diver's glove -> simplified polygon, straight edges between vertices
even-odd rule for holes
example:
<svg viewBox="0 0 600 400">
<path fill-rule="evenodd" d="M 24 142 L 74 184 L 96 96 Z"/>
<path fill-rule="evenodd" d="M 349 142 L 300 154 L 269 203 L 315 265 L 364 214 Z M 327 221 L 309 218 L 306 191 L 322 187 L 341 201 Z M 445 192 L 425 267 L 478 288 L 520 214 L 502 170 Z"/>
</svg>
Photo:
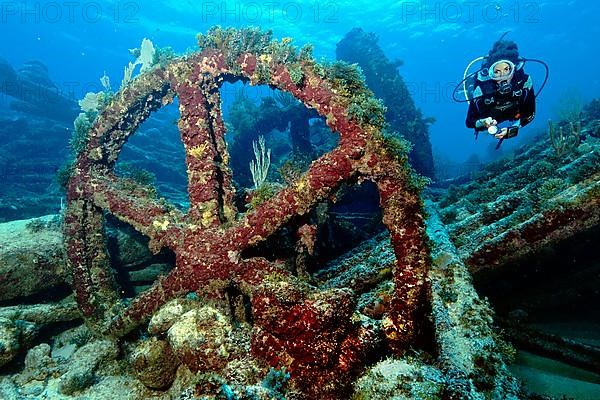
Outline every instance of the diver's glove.
<svg viewBox="0 0 600 400">
<path fill-rule="evenodd" d="M 481 130 L 489 128 L 489 127 L 497 124 L 497 121 L 495 120 L 491 117 L 487 117 L 487 118 L 480 119 L 476 121 L 475 126 L 476 128 Z"/>
</svg>

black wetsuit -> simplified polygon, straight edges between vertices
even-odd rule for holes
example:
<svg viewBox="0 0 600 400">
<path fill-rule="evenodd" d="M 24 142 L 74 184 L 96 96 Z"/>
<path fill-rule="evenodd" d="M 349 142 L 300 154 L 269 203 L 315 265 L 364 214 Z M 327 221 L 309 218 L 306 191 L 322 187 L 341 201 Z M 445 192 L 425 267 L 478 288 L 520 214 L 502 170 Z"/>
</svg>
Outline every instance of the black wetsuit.
<svg viewBox="0 0 600 400">
<path fill-rule="evenodd" d="M 512 89 L 510 93 L 504 94 L 497 93 L 497 83 L 493 80 L 482 81 L 476 80 L 474 95 L 474 99 L 470 101 L 465 125 L 469 128 L 473 128 L 477 131 L 482 131 L 487 129 L 483 127 L 476 128 L 476 121 L 484 118 L 491 117 L 499 123 L 508 120 L 519 120 L 521 128 L 533 121 L 535 114 L 535 96 L 531 78 L 522 69 L 518 69 L 515 73 L 512 79 Z M 479 87 L 481 91 L 476 90 Z"/>
</svg>

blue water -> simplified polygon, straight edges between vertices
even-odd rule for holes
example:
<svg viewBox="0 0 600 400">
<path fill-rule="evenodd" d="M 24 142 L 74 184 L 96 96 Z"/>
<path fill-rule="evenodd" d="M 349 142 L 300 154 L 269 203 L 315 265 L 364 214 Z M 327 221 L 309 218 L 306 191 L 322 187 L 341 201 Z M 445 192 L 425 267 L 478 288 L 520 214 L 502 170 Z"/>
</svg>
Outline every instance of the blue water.
<svg viewBox="0 0 600 400">
<path fill-rule="evenodd" d="M 506 144 L 505 150 L 526 140 L 545 127 L 548 119 L 555 116 L 560 97 L 566 92 L 573 93 L 584 102 L 598 95 L 600 86 L 596 64 L 598 56 L 594 38 L 600 36 L 600 27 L 593 21 L 600 10 L 600 4 L 583 0 L 563 1 L 344 1 L 191 1 L 158 1 L 149 2 L 123 1 L 64 2 L 2 2 L 0 54 L 16 67 L 29 60 L 40 60 L 49 67 L 50 77 L 77 98 L 82 98 L 85 92 L 100 88 L 98 79 L 106 71 L 115 87 L 121 82 L 123 68 L 131 58 L 127 49 L 138 47 L 143 37 L 151 39 L 159 47 L 172 46 L 178 53 L 195 47 L 195 34 L 217 24 L 224 26 L 242 26 L 251 25 L 273 30 L 275 37 L 292 37 L 297 44 L 314 43 L 317 58 L 335 59 L 335 44 L 354 26 L 379 35 L 381 47 L 389 58 L 405 60 L 400 72 L 411 90 L 416 104 L 423 110 L 425 116 L 434 116 L 437 120 L 430 131 L 434 152 L 449 160 L 463 161 L 474 153 L 484 157 L 490 152 L 491 138 L 482 138 L 475 142 L 471 131 L 464 127 L 466 105 L 451 102 L 451 89 L 461 78 L 466 64 L 475 57 L 486 54 L 493 42 L 504 32 L 510 31 L 508 38 L 517 41 L 522 56 L 544 60 L 550 65 L 550 79 L 538 103 L 537 119 L 522 133 L 519 139 Z M 542 68 L 532 64 L 528 68 L 539 86 L 543 77 Z"/>
</svg>

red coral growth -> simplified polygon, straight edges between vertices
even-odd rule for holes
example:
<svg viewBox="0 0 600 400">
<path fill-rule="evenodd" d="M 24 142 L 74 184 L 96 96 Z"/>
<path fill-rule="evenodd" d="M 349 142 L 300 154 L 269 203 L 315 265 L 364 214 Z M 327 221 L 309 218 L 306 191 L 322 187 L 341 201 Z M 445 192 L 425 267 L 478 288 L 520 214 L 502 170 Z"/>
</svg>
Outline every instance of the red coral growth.
<svg viewBox="0 0 600 400">
<path fill-rule="evenodd" d="M 355 305 L 352 295 L 348 290 L 335 289 L 306 296 L 296 292 L 292 286 L 270 288 L 254 296 L 252 301 L 255 329 L 252 341 L 252 354 L 265 360 L 273 367 L 285 366 L 291 375 L 292 383 L 299 389 L 313 399 L 329 399 L 342 398 L 350 383 L 351 373 L 362 360 L 358 354 L 362 348 L 356 336 L 357 329 L 350 321 Z"/>
<path fill-rule="evenodd" d="M 253 75 L 256 69 L 257 63 L 256 57 L 254 55 L 250 54 L 247 53 L 240 56 L 237 60 L 238 63 L 241 67 L 243 71 L 246 75 L 251 76 Z"/>
</svg>

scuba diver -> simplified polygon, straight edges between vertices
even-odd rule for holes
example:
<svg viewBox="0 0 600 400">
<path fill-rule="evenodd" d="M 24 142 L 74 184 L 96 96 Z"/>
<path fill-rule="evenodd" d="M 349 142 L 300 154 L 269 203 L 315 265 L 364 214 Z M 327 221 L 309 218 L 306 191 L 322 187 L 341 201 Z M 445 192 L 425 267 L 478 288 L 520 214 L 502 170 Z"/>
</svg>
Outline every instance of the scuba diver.
<svg viewBox="0 0 600 400">
<path fill-rule="evenodd" d="M 469 104 L 466 120 L 466 126 L 475 130 L 476 138 L 478 133 L 485 130 L 496 138 L 500 139 L 496 148 L 500 146 L 503 140 L 517 136 L 519 129 L 530 123 L 535 118 L 536 104 L 536 95 L 531 77 L 524 72 L 524 65 L 527 60 L 543 64 L 546 69 L 546 76 L 540 89 L 540 93 L 548 78 L 548 67 L 543 61 L 535 60 L 529 60 L 519 57 L 517 43 L 503 39 L 508 32 L 495 42 L 487 57 L 480 57 L 472 61 L 468 66 L 465 72 L 465 77 L 458 87 L 462 84 L 466 100 Z M 477 71 L 467 76 L 467 72 L 473 63 L 483 59 L 482 67 Z M 453 95 L 456 102 L 456 92 L 456 88 Z"/>
</svg>

